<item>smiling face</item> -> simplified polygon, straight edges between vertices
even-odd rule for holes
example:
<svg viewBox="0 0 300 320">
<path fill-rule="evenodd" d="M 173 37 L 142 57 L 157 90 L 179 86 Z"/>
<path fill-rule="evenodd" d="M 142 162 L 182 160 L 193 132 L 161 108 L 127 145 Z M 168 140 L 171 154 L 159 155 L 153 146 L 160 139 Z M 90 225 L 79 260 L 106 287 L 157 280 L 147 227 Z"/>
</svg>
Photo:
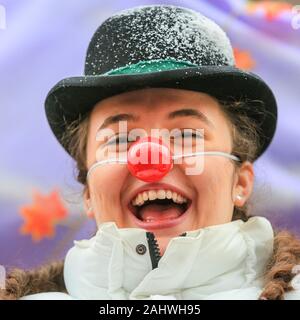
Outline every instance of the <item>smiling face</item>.
<svg viewBox="0 0 300 320">
<path fill-rule="evenodd" d="M 204 160 L 203 172 L 198 175 L 186 175 L 186 163 L 175 164 L 171 171 L 156 183 L 143 182 L 130 174 L 126 165 L 122 164 L 111 164 L 97 167 L 89 177 L 84 199 L 87 213 L 94 216 L 98 225 L 103 222 L 115 221 L 118 227 L 122 228 L 135 227 L 142 228 L 154 232 L 163 254 L 170 239 L 185 232 L 209 226 L 231 222 L 234 206 L 243 206 L 252 192 L 253 180 L 253 165 L 247 161 L 237 168 L 232 160 L 219 156 L 206 156 Z M 200 129 L 204 131 L 204 151 L 222 151 L 228 153 L 232 152 L 232 144 L 231 125 L 217 100 L 206 94 L 193 91 L 175 89 L 155 88 L 148 88 L 124 93 L 103 100 L 96 105 L 90 114 L 87 149 L 87 167 L 89 168 L 98 160 L 96 156 L 100 150 L 105 150 L 111 141 L 115 141 L 116 136 L 111 136 L 108 140 L 97 141 L 96 136 L 108 130 L 119 137 L 120 141 L 126 132 L 119 133 L 119 121 L 127 121 L 127 132 L 140 128 L 149 135 L 153 129 L 191 129 L 195 132 Z M 123 151 L 126 155 L 127 148 Z M 87 209 L 92 206 L 92 210 Z"/>
</svg>

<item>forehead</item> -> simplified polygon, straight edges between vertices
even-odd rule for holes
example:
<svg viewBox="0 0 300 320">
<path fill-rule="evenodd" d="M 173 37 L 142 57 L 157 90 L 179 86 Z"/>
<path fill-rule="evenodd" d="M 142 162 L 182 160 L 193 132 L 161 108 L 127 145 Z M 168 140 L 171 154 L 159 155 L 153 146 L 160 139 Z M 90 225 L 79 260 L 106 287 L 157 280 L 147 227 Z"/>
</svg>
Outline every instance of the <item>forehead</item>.
<svg viewBox="0 0 300 320">
<path fill-rule="evenodd" d="M 159 113 L 168 112 L 177 107 L 195 107 L 203 109 L 210 108 L 211 112 L 215 109 L 219 109 L 219 103 L 215 98 L 205 93 L 188 90 L 165 88 L 147 88 L 144 89 L 127 92 L 113 96 L 103 100 L 96 104 L 91 114 L 91 118 L 100 118 L 122 112 L 129 112 L 142 115 L 146 113 L 161 112 Z"/>
</svg>

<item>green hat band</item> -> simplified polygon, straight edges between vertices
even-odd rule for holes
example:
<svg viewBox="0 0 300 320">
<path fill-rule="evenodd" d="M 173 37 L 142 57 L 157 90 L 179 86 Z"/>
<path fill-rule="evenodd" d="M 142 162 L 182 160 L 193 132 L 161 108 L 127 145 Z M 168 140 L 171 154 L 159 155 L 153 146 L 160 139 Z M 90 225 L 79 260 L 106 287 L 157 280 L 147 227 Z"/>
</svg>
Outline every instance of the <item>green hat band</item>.
<svg viewBox="0 0 300 320">
<path fill-rule="evenodd" d="M 170 70 L 179 69 L 190 67 L 198 67 L 198 65 L 192 63 L 187 61 L 169 60 L 171 59 L 165 60 L 159 59 L 161 60 L 157 60 L 143 61 L 137 63 L 114 69 L 110 70 L 103 75 L 108 75 L 131 74 L 139 74 Z"/>
</svg>

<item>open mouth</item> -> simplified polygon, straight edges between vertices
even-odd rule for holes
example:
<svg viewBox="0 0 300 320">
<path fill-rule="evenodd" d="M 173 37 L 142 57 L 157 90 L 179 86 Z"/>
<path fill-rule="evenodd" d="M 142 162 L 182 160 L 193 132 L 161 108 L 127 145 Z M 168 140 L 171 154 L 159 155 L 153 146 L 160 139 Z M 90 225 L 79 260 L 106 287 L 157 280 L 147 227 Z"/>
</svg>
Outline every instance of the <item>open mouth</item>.
<svg viewBox="0 0 300 320">
<path fill-rule="evenodd" d="M 150 226 L 160 225 L 161 227 L 165 226 L 171 226 L 178 223 L 180 219 L 187 211 L 191 204 L 191 200 L 187 198 L 179 192 L 167 189 L 151 190 L 153 189 L 140 192 L 135 196 L 133 198 L 128 205 L 129 209 L 133 214 L 140 222 L 139 224 L 143 226 L 147 225 Z"/>
</svg>

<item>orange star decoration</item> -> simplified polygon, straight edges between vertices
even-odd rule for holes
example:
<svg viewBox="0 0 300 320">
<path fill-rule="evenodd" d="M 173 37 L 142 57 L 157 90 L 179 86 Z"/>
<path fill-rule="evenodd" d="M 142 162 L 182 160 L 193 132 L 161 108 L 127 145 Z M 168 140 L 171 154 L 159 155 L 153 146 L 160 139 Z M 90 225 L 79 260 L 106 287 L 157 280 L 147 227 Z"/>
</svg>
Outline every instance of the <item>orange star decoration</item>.
<svg viewBox="0 0 300 320">
<path fill-rule="evenodd" d="M 45 237 L 53 237 L 55 234 L 55 225 L 62 220 L 67 216 L 67 211 L 62 202 L 59 196 L 59 194 L 56 190 L 47 195 L 43 195 L 37 191 L 34 191 L 33 196 L 33 203 L 30 205 L 25 205 L 20 208 L 20 214 L 24 219 L 24 223 L 21 227 L 20 232 L 23 234 L 31 234 L 33 241 L 38 241 Z"/>
<path fill-rule="evenodd" d="M 238 48 L 233 48 L 236 65 L 236 67 L 247 71 L 251 70 L 255 67 L 256 63 L 251 54 L 249 51 L 245 51 Z"/>
<path fill-rule="evenodd" d="M 263 1 L 257 2 L 249 1 L 247 4 L 246 11 L 250 14 L 254 14 L 262 11 L 265 17 L 268 21 L 272 21 L 279 17 L 282 13 L 287 12 L 291 12 L 293 5 L 287 2 L 273 1 Z"/>
</svg>

